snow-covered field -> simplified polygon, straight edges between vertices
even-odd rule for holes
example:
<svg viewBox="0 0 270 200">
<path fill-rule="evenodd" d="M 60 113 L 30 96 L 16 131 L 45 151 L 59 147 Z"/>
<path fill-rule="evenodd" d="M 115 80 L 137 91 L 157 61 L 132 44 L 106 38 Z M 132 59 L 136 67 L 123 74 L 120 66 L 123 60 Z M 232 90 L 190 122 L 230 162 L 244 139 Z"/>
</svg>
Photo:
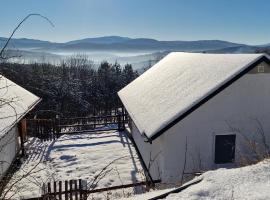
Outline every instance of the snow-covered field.
<svg viewBox="0 0 270 200">
<path fill-rule="evenodd" d="M 97 185 L 98 188 L 132 183 L 140 181 L 144 181 L 143 171 L 135 149 L 125 132 L 111 131 L 103 132 L 101 131 L 97 133 L 86 134 L 64 135 L 54 141 L 41 143 L 40 140 L 36 138 L 32 138 L 29 140 L 27 153 L 29 156 L 24 162 L 18 171 L 13 176 L 9 184 L 10 185 L 20 179 L 21 176 L 29 171 L 35 166 L 38 166 L 31 172 L 31 176 L 29 176 L 16 183 L 9 195 L 17 194 L 12 198 L 19 197 L 24 198 L 40 196 L 40 188 L 42 184 L 50 181 L 59 180 L 83 179 L 90 183 L 99 172 L 107 165 L 111 162 L 114 162 L 107 168 L 108 172 L 101 181 Z"/>
</svg>

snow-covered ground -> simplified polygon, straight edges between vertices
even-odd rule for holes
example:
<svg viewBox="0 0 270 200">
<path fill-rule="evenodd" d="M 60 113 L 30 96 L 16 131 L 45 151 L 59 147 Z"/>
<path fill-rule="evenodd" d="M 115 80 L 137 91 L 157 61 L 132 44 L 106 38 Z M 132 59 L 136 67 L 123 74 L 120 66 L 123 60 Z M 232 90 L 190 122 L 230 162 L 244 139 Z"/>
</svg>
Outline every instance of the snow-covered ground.
<svg viewBox="0 0 270 200">
<path fill-rule="evenodd" d="M 239 168 L 231 169 L 220 169 L 209 171 L 185 184 L 185 185 L 196 182 L 199 180 L 202 180 L 200 182 L 190 186 L 180 192 L 176 193 L 171 193 L 164 199 L 169 200 L 270 200 L 270 158 L 257 164 Z M 144 194 L 139 194 L 132 197 L 123 199 L 124 200 L 145 200 L 150 199 L 175 190 L 175 188 L 170 189 L 152 191 Z"/>
<path fill-rule="evenodd" d="M 91 182 L 94 178 L 106 165 L 115 160 L 108 168 L 108 174 L 98 183 L 98 187 L 108 187 L 116 185 L 128 184 L 133 182 L 144 181 L 143 171 L 135 150 L 125 132 L 111 131 L 104 132 L 100 131 L 99 133 L 64 135 L 55 141 L 41 143 L 38 138 L 30 138 L 28 145 L 28 157 L 12 178 L 9 185 L 16 183 L 9 195 L 17 194 L 12 198 L 26 198 L 40 196 L 40 188 L 43 183 L 55 180 L 60 180 L 83 179 Z M 199 183 L 191 186 L 179 193 L 169 195 L 166 200 L 207 200 L 211 199 L 218 200 L 229 199 L 240 200 L 265 200 L 270 199 L 270 160 L 266 160 L 257 164 L 240 168 L 232 169 L 219 169 L 207 172 L 198 178 L 203 180 Z M 94 194 L 95 199 L 105 199 L 107 194 L 112 199 L 117 199 L 131 195 L 137 192 L 131 188 L 123 190 L 112 191 L 112 193 L 100 194 Z M 134 196 L 128 199 L 140 200 L 138 199 L 149 199 L 172 190 L 173 189 L 165 189 Z M 31 175 L 17 182 L 21 177 L 36 165 L 38 166 L 32 171 Z"/>
<path fill-rule="evenodd" d="M 40 196 L 40 188 L 43 183 L 55 180 L 63 180 L 80 179 L 87 180 L 89 184 L 94 178 L 106 165 L 115 160 L 108 168 L 108 173 L 98 184 L 98 188 L 132 183 L 140 181 L 144 181 L 143 170 L 137 156 L 136 151 L 131 142 L 128 138 L 125 132 L 111 131 L 103 132 L 101 131 L 97 133 L 85 134 L 64 135 L 54 141 L 41 143 L 40 140 L 36 138 L 31 138 L 28 144 L 28 148 L 27 153 L 29 156 L 24 162 L 18 171 L 13 176 L 9 184 L 10 185 L 21 177 L 35 166 L 37 166 L 28 177 L 23 179 L 15 184 L 14 189 L 8 193 L 11 195 L 15 193 L 17 194 L 13 197 L 31 197 Z"/>
<path fill-rule="evenodd" d="M 170 200 L 207 200 L 211 199 L 216 200 L 266 200 L 270 199 L 270 160 L 266 160 L 254 165 L 248 166 L 240 168 L 232 169 L 220 169 L 204 173 L 201 177 L 197 178 L 204 178 L 200 183 L 193 185 L 179 193 L 170 195 L 165 199 Z"/>
<path fill-rule="evenodd" d="M 128 198 L 123 198 L 119 200 L 145 200 L 153 198 L 163 194 L 169 192 L 175 188 L 171 189 L 173 188 L 169 189 L 155 190 L 152 190 L 146 193 L 140 194 L 135 195 Z"/>
</svg>

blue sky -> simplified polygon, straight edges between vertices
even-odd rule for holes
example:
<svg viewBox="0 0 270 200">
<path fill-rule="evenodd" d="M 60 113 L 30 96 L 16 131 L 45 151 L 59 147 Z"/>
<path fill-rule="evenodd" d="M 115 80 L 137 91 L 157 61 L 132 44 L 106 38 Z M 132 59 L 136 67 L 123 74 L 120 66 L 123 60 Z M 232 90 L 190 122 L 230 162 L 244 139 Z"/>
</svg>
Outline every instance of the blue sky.
<svg viewBox="0 0 270 200">
<path fill-rule="evenodd" d="M 20 19 L 30 13 L 39 13 L 49 18 L 56 25 L 53 29 L 48 23 L 41 19 L 36 17 L 32 18 L 16 33 L 15 37 L 23 37 L 62 42 L 81 38 L 114 35 L 133 37 L 142 37 L 153 38 L 161 40 L 189 40 L 212 39 L 218 39 L 251 44 L 261 44 L 270 42 L 270 0 L 0 0 L 1 4 L 0 15 L 0 36 L 8 36 Z"/>
</svg>

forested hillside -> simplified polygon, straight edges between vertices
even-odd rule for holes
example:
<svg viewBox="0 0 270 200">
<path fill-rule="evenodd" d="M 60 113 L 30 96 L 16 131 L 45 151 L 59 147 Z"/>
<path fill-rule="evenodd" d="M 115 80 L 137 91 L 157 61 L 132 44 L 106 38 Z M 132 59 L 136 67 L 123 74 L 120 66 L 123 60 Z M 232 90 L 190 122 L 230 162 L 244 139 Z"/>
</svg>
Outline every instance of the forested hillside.
<svg viewBox="0 0 270 200">
<path fill-rule="evenodd" d="M 35 110 L 52 110 L 62 113 L 64 117 L 75 116 L 85 116 L 101 114 L 107 114 L 113 109 L 121 106 L 117 94 L 118 91 L 137 77 L 138 73 L 134 71 L 131 65 L 127 64 L 122 67 L 117 63 L 111 64 L 105 61 L 101 63 L 97 69 L 93 69 L 93 64 L 83 57 L 75 57 L 64 60 L 60 66 L 56 66 L 49 64 L 25 64 L 3 63 L 0 66 L 0 73 L 43 99 L 42 100 Z"/>
</svg>

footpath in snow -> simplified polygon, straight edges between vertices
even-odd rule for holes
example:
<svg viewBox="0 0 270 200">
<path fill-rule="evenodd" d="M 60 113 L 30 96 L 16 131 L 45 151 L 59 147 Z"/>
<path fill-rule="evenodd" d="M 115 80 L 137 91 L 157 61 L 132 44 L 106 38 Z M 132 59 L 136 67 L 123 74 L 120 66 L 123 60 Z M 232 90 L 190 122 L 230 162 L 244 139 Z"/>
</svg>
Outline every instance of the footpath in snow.
<svg viewBox="0 0 270 200">
<path fill-rule="evenodd" d="M 63 135 L 55 141 L 45 142 L 42 143 L 38 138 L 31 138 L 28 143 L 27 151 L 28 157 L 24 162 L 20 168 L 14 175 L 9 183 L 9 185 L 16 183 L 9 195 L 17 194 L 12 197 L 15 198 L 23 198 L 36 197 L 41 195 L 41 185 L 50 181 L 62 181 L 76 179 L 80 179 L 87 180 L 88 183 L 91 183 L 96 175 L 107 165 L 111 162 L 113 162 L 108 168 L 105 176 L 100 181 L 97 186 L 97 188 L 108 187 L 118 185 L 134 183 L 140 181 L 144 181 L 143 169 L 137 156 L 136 151 L 131 142 L 128 138 L 125 132 L 111 131 L 100 131 L 96 133 L 84 134 Z M 37 166 L 28 177 L 18 181 L 21 177 L 36 165 Z M 130 193 L 134 193 L 134 191 L 129 191 Z"/>
</svg>

